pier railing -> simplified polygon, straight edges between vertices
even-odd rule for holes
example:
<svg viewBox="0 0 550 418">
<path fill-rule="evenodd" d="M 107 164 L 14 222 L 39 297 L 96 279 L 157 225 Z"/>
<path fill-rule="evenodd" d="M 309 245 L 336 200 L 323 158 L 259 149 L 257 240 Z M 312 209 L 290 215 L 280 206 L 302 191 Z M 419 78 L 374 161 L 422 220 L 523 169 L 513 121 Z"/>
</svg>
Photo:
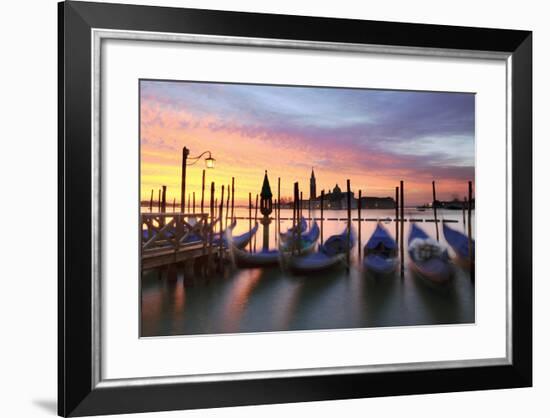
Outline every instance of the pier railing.
<svg viewBox="0 0 550 418">
<path fill-rule="evenodd" d="M 219 225 L 220 218 L 211 219 L 207 213 L 142 213 L 141 218 L 141 265 L 143 270 L 166 267 L 169 280 L 173 280 L 177 278 L 176 264 L 182 264 L 188 284 L 194 274 L 207 275 L 211 273 L 214 259 L 220 259 L 225 255 L 226 247 L 217 244 L 224 241 L 218 239 L 220 235 L 215 232 L 216 225 Z"/>
<path fill-rule="evenodd" d="M 159 248 L 177 250 L 187 244 L 201 242 L 205 244 L 212 227 L 208 222 L 208 214 L 204 213 L 195 214 L 177 213 L 146 213 L 141 215 L 142 229 L 142 250 L 144 251 Z M 196 238 L 194 241 L 190 238 Z"/>
</svg>

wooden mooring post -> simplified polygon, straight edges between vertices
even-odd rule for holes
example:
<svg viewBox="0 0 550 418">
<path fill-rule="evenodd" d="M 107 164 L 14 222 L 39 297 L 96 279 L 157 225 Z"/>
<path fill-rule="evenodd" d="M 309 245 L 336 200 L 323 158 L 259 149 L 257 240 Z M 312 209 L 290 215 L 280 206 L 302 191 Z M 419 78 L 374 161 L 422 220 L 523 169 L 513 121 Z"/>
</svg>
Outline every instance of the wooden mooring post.
<svg viewBox="0 0 550 418">
<path fill-rule="evenodd" d="M 232 177 L 231 194 L 231 222 L 233 223 L 235 219 L 234 206 L 235 187 L 235 179 L 236 178 Z"/>
<path fill-rule="evenodd" d="M 161 196 L 162 192 L 161 189 L 158 189 L 158 199 L 157 206 L 159 214 L 161 211 L 162 213 L 161 206 L 162 202 L 161 201 Z"/>
<path fill-rule="evenodd" d="M 214 225 L 215 215 L 215 183 L 211 181 L 210 201 L 210 224 Z"/>
<path fill-rule="evenodd" d="M 277 201 L 277 233 L 280 234 L 280 224 L 281 212 L 280 214 L 281 206 L 281 199 L 280 195 L 281 183 L 281 179 L 282 178 L 278 177 L 278 182 Z"/>
<path fill-rule="evenodd" d="M 436 239 L 439 243 L 439 230 L 438 226 L 437 209 L 437 205 L 436 190 L 435 181 L 432 181 L 432 190 L 433 198 L 432 205 L 433 209 L 435 226 L 436 235 Z"/>
<path fill-rule="evenodd" d="M 227 196 L 226 207 L 225 224 L 225 228 L 227 229 L 229 225 L 228 223 L 229 221 L 229 217 L 230 213 L 229 209 L 230 195 L 230 188 L 228 184 L 227 189 Z"/>
<path fill-rule="evenodd" d="M 192 287 L 195 285 L 194 266 L 194 262 L 195 260 L 191 258 L 182 262 L 183 266 L 184 283 L 184 287 Z"/>
<path fill-rule="evenodd" d="M 275 229 L 274 238 L 276 246 L 277 246 L 278 240 L 278 236 L 279 234 L 277 228 L 277 208 L 278 202 L 276 198 L 274 203 L 275 213 Z"/>
<path fill-rule="evenodd" d="M 182 150 L 182 157 L 181 178 L 180 191 L 181 195 L 180 202 L 180 209 L 181 213 L 185 213 L 185 208 L 186 186 L 186 173 L 187 159 L 189 155 L 189 150 L 186 146 Z"/>
<path fill-rule="evenodd" d="M 213 224 L 214 222 L 214 196 L 216 192 L 216 191 L 214 188 L 215 186 L 213 181 L 211 185 L 210 183 L 210 223 Z"/>
<path fill-rule="evenodd" d="M 164 185 L 162 187 L 162 197 L 161 208 L 161 212 L 164 213 L 166 212 L 166 195 L 167 187 L 168 186 Z"/>
<path fill-rule="evenodd" d="M 294 183 L 293 198 L 293 205 L 292 228 L 292 239 L 291 254 L 294 255 L 296 250 L 296 230 L 298 226 L 297 227 L 298 207 L 298 199 L 299 195 L 298 188 L 298 183 L 296 182 Z"/>
<path fill-rule="evenodd" d="M 346 269 L 349 273 L 350 260 L 350 256 L 351 248 L 350 250 L 351 238 L 351 190 L 350 179 L 346 179 L 347 187 L 347 241 L 346 254 L 347 264 Z"/>
<path fill-rule="evenodd" d="M 215 183 L 211 181 L 210 202 L 210 219 L 208 239 L 209 241 L 208 249 L 207 268 L 207 276 L 211 275 L 213 268 L 213 238 L 215 230 L 214 228 L 215 224 L 214 225 L 215 213 Z"/>
<path fill-rule="evenodd" d="M 401 264 L 400 273 L 401 279 L 404 279 L 405 266 L 404 263 L 404 204 L 405 206 L 404 199 L 404 183 L 402 179 L 400 182 L 400 241 L 400 252 Z"/>
<path fill-rule="evenodd" d="M 177 265 L 175 262 L 163 267 L 166 269 L 166 275 L 167 281 L 171 284 L 176 283 L 177 281 Z M 184 282 L 185 280 L 185 275 L 184 277 Z"/>
<path fill-rule="evenodd" d="M 256 195 L 255 204 L 255 208 L 254 221 L 257 222 L 258 222 L 258 209 L 259 205 L 258 203 L 259 199 L 259 195 L 257 193 Z"/>
<path fill-rule="evenodd" d="M 462 211 L 463 225 L 466 225 L 466 215 L 465 215 L 467 204 L 467 199 L 465 195 L 463 199 Z"/>
<path fill-rule="evenodd" d="M 201 195 L 201 213 L 204 213 L 204 203 L 205 185 L 205 171 L 203 168 L 202 174 L 202 178 Z"/>
<path fill-rule="evenodd" d="M 301 252 L 301 221 L 300 196 L 301 194 L 299 190 L 299 184 L 297 181 L 295 184 L 295 200 L 296 210 L 295 229 L 293 235 L 298 238 L 294 240 L 294 245 L 297 246 L 297 252 L 300 256 Z"/>
<path fill-rule="evenodd" d="M 223 263 L 224 259 L 223 254 L 224 256 L 223 245 L 223 216 L 224 194 L 224 185 L 222 185 L 221 190 L 221 197 L 219 211 L 220 224 L 219 231 L 219 252 L 218 256 L 219 264 L 219 270 L 223 272 Z"/>
<path fill-rule="evenodd" d="M 257 193 L 256 195 L 255 206 L 255 211 L 254 220 L 256 224 L 258 221 L 258 201 L 259 197 Z M 256 252 L 256 242 L 257 242 L 256 238 L 257 234 L 254 234 L 254 252 Z"/>
<path fill-rule="evenodd" d="M 192 197 L 192 213 L 195 214 L 196 212 L 196 206 L 195 193 L 193 190 Z"/>
<path fill-rule="evenodd" d="M 475 281 L 475 268 L 474 253 L 472 237 L 472 219 L 471 221 L 473 198 L 472 181 L 469 181 L 468 184 L 468 249 L 469 259 L 470 277 L 472 281 Z"/>
<path fill-rule="evenodd" d="M 250 191 L 249 193 L 249 231 L 251 231 L 252 227 L 252 195 Z M 252 240 L 250 240 L 249 245 L 249 251 L 251 254 L 252 250 Z"/>
<path fill-rule="evenodd" d="M 291 228 L 293 242 L 295 237 L 294 236 L 296 232 L 296 228 L 297 202 L 298 199 L 296 198 L 298 183 L 294 183 L 294 188 L 292 192 L 292 230 Z M 292 248 L 292 252 L 294 255 L 294 244 L 293 244 Z"/>
<path fill-rule="evenodd" d="M 152 188 L 151 192 L 149 206 L 149 212 L 152 213 L 153 209 L 153 199 L 154 191 Z"/>
<path fill-rule="evenodd" d="M 362 192 L 360 189 L 358 192 L 357 208 L 357 212 L 358 220 L 357 218 L 358 226 L 358 246 L 357 244 L 358 250 L 358 259 L 360 262 L 361 258 L 361 200 Z"/>
<path fill-rule="evenodd" d="M 203 211 L 201 211 L 201 220 L 203 223 L 201 230 L 202 240 L 203 244 L 202 253 L 202 257 L 200 258 L 200 262 L 199 266 L 200 270 L 200 276 L 204 278 L 204 277 L 208 275 L 208 253 L 207 251 L 209 238 L 208 227 L 208 215 L 205 215 Z"/>
<path fill-rule="evenodd" d="M 396 243 L 399 243 L 399 186 L 396 186 L 395 189 L 395 237 Z"/>
<path fill-rule="evenodd" d="M 160 207 L 160 211 L 163 213 L 166 213 L 166 186 L 162 186 L 162 195 Z"/>
<path fill-rule="evenodd" d="M 172 211 L 174 214 L 176 211 L 176 198 L 173 198 Z"/>
<path fill-rule="evenodd" d="M 321 191 L 320 208 L 320 215 L 321 221 L 320 219 L 321 224 L 320 231 L 321 244 L 323 244 L 324 240 L 323 241 L 323 236 L 324 212 L 324 200 L 325 194 L 324 190 Z"/>
<path fill-rule="evenodd" d="M 300 217 L 299 215 L 299 220 L 300 222 L 303 216 L 303 193 L 304 192 L 300 191 L 299 200 L 299 211 Z"/>
</svg>

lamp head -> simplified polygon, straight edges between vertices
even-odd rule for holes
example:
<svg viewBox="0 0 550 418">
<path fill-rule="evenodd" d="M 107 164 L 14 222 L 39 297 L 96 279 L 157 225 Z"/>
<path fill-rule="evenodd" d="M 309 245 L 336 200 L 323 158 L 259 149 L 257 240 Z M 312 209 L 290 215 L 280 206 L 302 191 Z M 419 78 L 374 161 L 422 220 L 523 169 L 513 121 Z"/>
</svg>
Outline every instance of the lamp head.
<svg viewBox="0 0 550 418">
<path fill-rule="evenodd" d="M 215 159 L 211 157 L 209 157 L 205 159 L 206 168 L 211 169 L 213 169 L 215 166 Z"/>
</svg>

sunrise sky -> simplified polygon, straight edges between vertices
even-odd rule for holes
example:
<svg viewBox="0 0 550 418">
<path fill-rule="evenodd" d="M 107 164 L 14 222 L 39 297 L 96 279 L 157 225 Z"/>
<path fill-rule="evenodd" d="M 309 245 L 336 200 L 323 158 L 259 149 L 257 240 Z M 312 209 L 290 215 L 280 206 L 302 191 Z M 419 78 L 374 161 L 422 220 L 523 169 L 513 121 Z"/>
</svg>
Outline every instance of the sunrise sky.
<svg viewBox="0 0 550 418">
<path fill-rule="evenodd" d="M 156 190 L 166 184 L 169 204 L 175 198 L 179 203 L 182 147 L 187 146 L 193 157 L 208 149 L 216 160 L 216 167 L 206 171 L 207 190 L 212 180 L 219 186 L 230 184 L 232 175 L 236 180 L 236 204 L 248 203 L 248 193 L 255 195 L 260 192 L 264 171 L 268 170 L 272 190 L 276 196 L 277 178 L 281 176 L 282 196 L 291 197 L 293 182 L 298 181 L 306 199 L 309 195 L 309 178 L 313 166 L 317 180 L 317 191 L 332 189 L 336 183 L 344 190 L 348 177 L 355 193 L 361 188 L 363 196 L 393 196 L 400 179 L 405 181 L 405 201 L 408 206 L 431 202 L 431 180 L 437 180 L 438 199 L 446 200 L 456 196 L 461 198 L 467 193 L 467 180 L 474 180 L 474 114 L 475 98 L 473 94 L 307 87 L 155 81 L 142 80 L 140 84 L 141 198 L 148 201 L 152 189 Z M 187 191 L 200 194 L 202 170 L 205 166 L 203 161 L 187 168 Z"/>
</svg>

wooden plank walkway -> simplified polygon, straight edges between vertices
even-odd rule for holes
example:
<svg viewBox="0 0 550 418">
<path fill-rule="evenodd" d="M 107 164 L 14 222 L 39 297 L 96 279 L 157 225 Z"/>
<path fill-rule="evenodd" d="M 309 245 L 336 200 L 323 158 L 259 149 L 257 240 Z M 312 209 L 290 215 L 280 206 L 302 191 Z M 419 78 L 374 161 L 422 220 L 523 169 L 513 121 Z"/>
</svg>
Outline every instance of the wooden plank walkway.
<svg viewBox="0 0 550 418">
<path fill-rule="evenodd" d="M 176 263 L 182 263 L 202 257 L 209 257 L 209 252 L 208 247 L 205 249 L 204 243 L 198 242 L 184 245 L 177 249 L 165 248 L 167 249 L 160 248 L 150 251 L 143 251 L 141 261 L 143 270 L 152 269 Z M 220 253 L 219 247 L 217 246 L 212 248 L 211 255 L 217 257 Z"/>
<path fill-rule="evenodd" d="M 175 213 L 145 213 L 140 216 L 142 220 L 141 265 L 143 270 L 151 269 L 178 263 L 186 263 L 202 257 L 216 257 L 224 250 L 214 246 L 214 230 L 217 220 L 208 223 L 208 214 L 202 213 L 197 214 Z"/>
</svg>

